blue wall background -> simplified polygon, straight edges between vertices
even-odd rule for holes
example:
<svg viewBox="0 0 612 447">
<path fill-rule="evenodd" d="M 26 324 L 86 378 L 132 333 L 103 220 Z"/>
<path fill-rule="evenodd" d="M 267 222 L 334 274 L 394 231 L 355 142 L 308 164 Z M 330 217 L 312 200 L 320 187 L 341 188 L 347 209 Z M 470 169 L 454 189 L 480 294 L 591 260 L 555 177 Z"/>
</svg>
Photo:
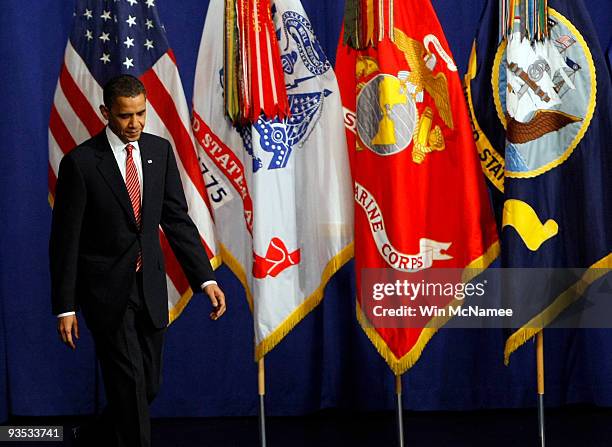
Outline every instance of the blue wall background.
<svg viewBox="0 0 612 447">
<path fill-rule="evenodd" d="M 47 248 L 51 213 L 47 200 L 47 125 L 53 94 L 71 24 L 73 2 L 68 0 L 3 0 L 0 12 L 0 41 L 2 117 L 0 123 L 1 161 L 0 180 L 0 422 L 10 414 L 21 415 L 87 414 L 99 410 L 101 391 L 91 339 L 83 324 L 77 351 L 72 353 L 58 341 L 55 318 L 50 314 Z M 326 407 L 378 410 L 394 408 L 394 378 L 355 321 L 352 262 L 337 274 L 329 284 L 323 304 L 309 316 L 266 358 L 267 382 L 267 408 L 270 414 L 302 414 Z M 252 323 L 242 289 L 224 266 L 217 273 L 229 299 L 229 312 L 220 322 L 210 323 L 206 300 L 198 294 L 168 333 L 165 355 L 164 387 L 154 405 L 153 416 L 251 415 L 257 412 L 256 367 L 253 358 Z M 503 331 L 442 330 L 429 344 L 417 365 L 404 375 L 405 408 L 423 410 L 535 406 L 535 362 L 532 342 L 514 354 L 510 367 L 503 367 Z M 547 404 L 589 402 L 612 406 L 612 332 L 605 330 L 578 331 L 548 331 L 546 337 Z M 187 97 L 191 101 L 196 59 L 208 0 L 156 1 L 177 59 Z M 484 0 L 433 0 L 459 67 L 463 73 Z M 328 56 L 333 60 L 342 18 L 343 1 L 303 0 L 304 5 Z M 609 26 L 612 8 L 609 0 L 589 0 L 589 5 L 602 48 L 610 53 L 612 31 Z"/>
</svg>

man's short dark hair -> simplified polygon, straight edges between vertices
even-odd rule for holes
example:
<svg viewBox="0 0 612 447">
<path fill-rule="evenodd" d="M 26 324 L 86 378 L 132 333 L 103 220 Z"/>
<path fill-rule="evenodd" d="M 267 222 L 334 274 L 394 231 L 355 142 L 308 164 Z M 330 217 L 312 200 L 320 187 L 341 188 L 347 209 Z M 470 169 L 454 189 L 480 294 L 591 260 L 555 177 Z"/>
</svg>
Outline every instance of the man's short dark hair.
<svg viewBox="0 0 612 447">
<path fill-rule="evenodd" d="M 145 88 L 142 82 L 137 78 L 131 75 L 123 74 L 112 78 L 103 86 L 103 98 L 104 104 L 109 110 L 117 97 L 129 97 L 131 98 L 139 96 L 141 94 L 146 94 Z"/>
</svg>

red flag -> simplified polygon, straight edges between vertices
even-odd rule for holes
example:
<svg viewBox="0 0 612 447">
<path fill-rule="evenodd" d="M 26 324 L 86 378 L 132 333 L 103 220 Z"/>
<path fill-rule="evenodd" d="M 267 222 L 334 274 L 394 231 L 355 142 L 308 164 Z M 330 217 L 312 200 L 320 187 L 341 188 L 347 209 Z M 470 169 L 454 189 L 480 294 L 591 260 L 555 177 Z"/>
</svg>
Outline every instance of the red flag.
<svg viewBox="0 0 612 447">
<path fill-rule="evenodd" d="M 497 256 L 499 249 L 497 233 L 473 138 L 464 97 L 457 70 L 441 27 L 429 1 L 407 0 L 396 2 L 385 0 L 384 25 L 388 27 L 374 47 L 356 50 L 340 43 L 336 65 L 344 105 L 352 173 L 355 184 L 355 250 L 358 291 L 364 268 L 389 268 L 401 272 L 412 272 L 430 268 L 485 268 Z M 405 328 L 375 328 L 369 324 L 358 293 L 358 317 L 368 336 L 395 373 L 402 374 L 416 362 L 435 329 Z"/>
</svg>

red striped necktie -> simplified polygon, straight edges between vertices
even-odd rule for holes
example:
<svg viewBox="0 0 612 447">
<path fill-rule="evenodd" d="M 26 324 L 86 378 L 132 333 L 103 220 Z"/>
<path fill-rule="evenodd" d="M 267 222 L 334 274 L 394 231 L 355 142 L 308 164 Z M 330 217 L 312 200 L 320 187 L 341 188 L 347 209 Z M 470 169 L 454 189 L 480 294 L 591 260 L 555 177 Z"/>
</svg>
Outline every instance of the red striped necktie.
<svg viewBox="0 0 612 447">
<path fill-rule="evenodd" d="M 141 226 L 141 209 L 140 188 L 140 184 L 136 167 L 133 158 L 132 152 L 135 147 L 131 144 L 127 144 L 125 148 L 127 153 L 126 162 L 126 173 L 125 180 L 128 193 L 132 206 L 136 222 L 139 230 Z M 136 271 L 142 271 L 142 256 L 139 250 L 136 267 Z"/>
</svg>

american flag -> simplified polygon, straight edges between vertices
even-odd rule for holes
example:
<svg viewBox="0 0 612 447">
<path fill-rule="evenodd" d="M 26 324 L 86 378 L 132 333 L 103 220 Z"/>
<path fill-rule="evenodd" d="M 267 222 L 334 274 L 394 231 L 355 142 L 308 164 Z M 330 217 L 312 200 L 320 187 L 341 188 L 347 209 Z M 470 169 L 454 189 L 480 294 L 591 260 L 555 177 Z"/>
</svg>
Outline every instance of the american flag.
<svg viewBox="0 0 612 447">
<path fill-rule="evenodd" d="M 134 75 L 144 83 L 147 91 L 147 119 L 145 131 L 168 139 L 174 149 L 189 209 L 189 214 L 196 225 L 213 266 L 217 267 L 219 261 L 206 189 L 199 165 L 189 118 L 189 113 L 175 59 L 168 43 L 164 27 L 159 18 L 154 0 L 78 0 L 74 13 L 74 25 L 67 45 L 50 115 L 49 128 L 49 198 L 52 205 L 60 161 L 64 154 L 102 130 L 105 124 L 98 107 L 103 102 L 102 87 L 109 79 L 121 73 Z M 187 281 L 161 229 L 160 238 L 166 261 L 170 320 L 175 319 L 187 303 L 192 294 Z"/>
</svg>

